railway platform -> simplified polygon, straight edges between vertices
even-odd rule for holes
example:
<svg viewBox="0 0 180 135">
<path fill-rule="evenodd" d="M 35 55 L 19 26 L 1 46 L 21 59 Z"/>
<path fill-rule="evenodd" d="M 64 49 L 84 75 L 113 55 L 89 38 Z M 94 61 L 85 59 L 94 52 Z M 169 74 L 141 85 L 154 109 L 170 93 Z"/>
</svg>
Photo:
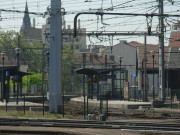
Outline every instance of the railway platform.
<svg viewBox="0 0 180 135">
<path fill-rule="evenodd" d="M 138 102 L 130 101 L 114 100 L 108 100 L 108 107 L 112 108 L 127 109 L 138 109 L 142 107 L 151 107 L 151 102 Z M 71 98 L 70 102 L 71 101 L 75 103 L 80 105 L 83 104 L 84 100 L 84 97 L 78 97 L 74 98 Z M 93 100 L 89 99 L 88 100 L 88 104 L 94 106 L 99 106 L 100 104 L 100 100 L 94 99 Z M 107 104 L 106 103 L 106 100 L 103 100 L 103 105 Z M 87 102 L 87 98 L 86 96 L 86 100 Z"/>
</svg>

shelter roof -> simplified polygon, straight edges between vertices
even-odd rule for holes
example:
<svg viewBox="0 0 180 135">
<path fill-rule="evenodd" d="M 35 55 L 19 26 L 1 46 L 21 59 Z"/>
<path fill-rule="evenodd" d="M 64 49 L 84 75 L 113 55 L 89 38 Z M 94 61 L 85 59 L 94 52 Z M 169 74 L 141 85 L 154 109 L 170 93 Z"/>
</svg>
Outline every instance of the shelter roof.
<svg viewBox="0 0 180 135">
<path fill-rule="evenodd" d="M 86 64 L 91 64 L 100 65 L 104 65 L 105 63 L 105 57 L 97 55 L 97 54 L 90 53 L 86 53 Z M 110 65 L 118 66 L 119 64 L 112 60 L 108 58 L 107 59 L 107 64 Z M 76 58 L 78 59 L 79 58 L 82 63 L 82 53 L 78 53 L 80 54 L 76 54 Z"/>
<path fill-rule="evenodd" d="M 76 72 L 76 73 L 80 74 L 93 75 L 102 74 L 106 74 L 110 73 L 111 70 L 105 69 L 99 69 L 85 68 L 79 68 L 81 69 L 77 69 Z"/>
</svg>

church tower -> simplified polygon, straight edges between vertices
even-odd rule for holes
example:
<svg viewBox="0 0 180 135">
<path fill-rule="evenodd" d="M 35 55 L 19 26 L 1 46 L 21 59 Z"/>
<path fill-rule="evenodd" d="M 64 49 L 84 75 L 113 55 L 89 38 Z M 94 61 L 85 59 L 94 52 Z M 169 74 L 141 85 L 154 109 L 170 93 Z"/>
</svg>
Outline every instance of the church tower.
<svg viewBox="0 0 180 135">
<path fill-rule="evenodd" d="M 25 14 L 24 12 L 23 23 L 20 31 L 23 32 L 25 28 L 30 28 L 31 26 L 31 22 L 28 9 L 27 1 L 26 1 Z"/>
</svg>

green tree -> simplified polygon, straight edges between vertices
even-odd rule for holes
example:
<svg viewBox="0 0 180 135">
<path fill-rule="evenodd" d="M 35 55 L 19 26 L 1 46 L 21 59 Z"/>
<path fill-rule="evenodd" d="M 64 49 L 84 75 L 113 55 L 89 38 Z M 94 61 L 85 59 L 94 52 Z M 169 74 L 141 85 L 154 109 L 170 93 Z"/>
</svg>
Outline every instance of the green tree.
<svg viewBox="0 0 180 135">
<path fill-rule="evenodd" d="M 79 89 L 80 85 L 80 82 L 81 76 L 75 73 L 74 69 L 75 70 L 78 66 L 75 62 L 76 61 L 74 53 L 72 50 L 70 45 L 65 45 L 67 46 L 63 46 L 62 61 L 62 87 L 65 92 L 69 92 L 70 91 L 73 89 L 75 90 L 73 91 L 81 90 Z"/>
<path fill-rule="evenodd" d="M 6 32 L 2 32 L 2 34 L 0 36 L 0 52 L 5 51 L 7 56 L 8 55 L 12 57 L 12 58 L 16 58 L 15 48 L 19 47 L 18 46 L 18 37 L 20 34 L 20 43 L 21 53 L 20 51 L 21 64 L 28 65 L 30 73 L 31 72 L 36 73 L 40 73 L 41 71 L 41 67 L 42 49 L 42 43 L 38 41 L 33 41 L 31 42 L 25 39 L 23 34 L 18 32 L 12 31 L 8 31 Z"/>
<path fill-rule="evenodd" d="M 29 72 L 36 75 L 31 75 L 32 79 L 33 77 L 32 83 L 42 83 L 42 78 L 41 74 L 42 70 L 42 50 L 43 46 L 41 42 L 35 41 L 31 41 L 26 40 L 23 34 L 18 32 L 12 31 L 6 31 L 8 32 L 3 32 L 0 36 L 0 51 L 6 51 L 6 55 L 13 56 L 11 57 L 16 59 L 15 47 L 16 49 L 18 46 L 18 37 L 20 34 L 20 41 L 21 53 L 20 51 L 21 64 L 26 65 L 28 65 Z M 74 90 L 78 90 L 80 86 L 80 80 L 81 76 L 75 73 L 74 71 L 78 66 L 75 62 L 74 52 L 72 50 L 70 45 L 65 45 L 67 46 L 63 46 L 62 57 L 62 80 L 63 90 L 66 91 L 71 91 L 72 89 L 72 83 L 74 87 Z M 27 77 L 23 77 L 23 86 L 27 86 Z M 47 71 L 47 57 L 45 56 L 44 55 L 46 63 L 45 68 Z"/>
</svg>

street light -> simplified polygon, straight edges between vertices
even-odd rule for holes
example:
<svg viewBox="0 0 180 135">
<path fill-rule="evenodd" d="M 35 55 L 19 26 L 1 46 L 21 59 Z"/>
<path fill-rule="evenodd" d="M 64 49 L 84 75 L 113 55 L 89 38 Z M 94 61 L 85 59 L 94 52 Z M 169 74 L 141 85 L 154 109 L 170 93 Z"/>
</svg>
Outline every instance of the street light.
<svg viewBox="0 0 180 135">
<path fill-rule="evenodd" d="M 28 67 L 26 67 L 27 73 L 27 94 L 28 92 Z"/>
<path fill-rule="evenodd" d="M 19 88 L 19 65 L 20 67 L 19 62 L 19 58 L 20 48 L 15 48 L 16 53 L 17 57 L 17 95 L 16 104 L 18 104 L 18 100 Z"/>
<path fill-rule="evenodd" d="M 153 60 L 153 84 L 152 89 L 153 87 L 152 91 L 153 89 L 153 100 L 155 100 L 155 96 L 154 85 L 154 59 L 156 51 L 154 50 L 152 50 L 151 53 Z"/>
<path fill-rule="evenodd" d="M 119 56 L 120 69 L 120 100 L 122 100 L 122 96 L 121 85 L 121 68 L 122 58 L 124 57 Z"/>
<path fill-rule="evenodd" d="M 3 62 L 2 65 L 2 87 L 1 92 L 2 96 L 1 97 L 3 101 L 5 95 L 4 91 L 5 93 L 4 88 L 4 65 L 5 53 L 1 53 L 2 61 Z"/>
</svg>

